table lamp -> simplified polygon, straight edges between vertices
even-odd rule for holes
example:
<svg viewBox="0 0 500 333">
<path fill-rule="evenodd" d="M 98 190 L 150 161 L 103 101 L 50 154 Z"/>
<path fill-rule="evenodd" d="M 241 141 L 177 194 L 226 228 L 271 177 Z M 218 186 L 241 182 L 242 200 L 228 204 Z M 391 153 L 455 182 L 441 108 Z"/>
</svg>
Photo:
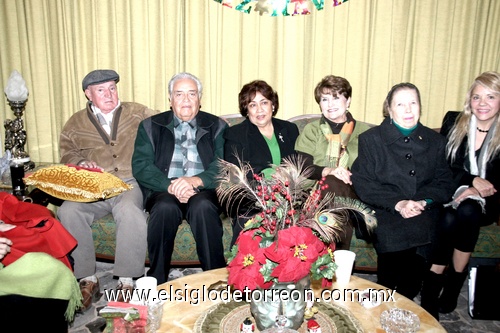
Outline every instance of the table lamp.
<svg viewBox="0 0 500 333">
<path fill-rule="evenodd" d="M 34 164 L 31 160 L 28 154 L 24 149 L 27 137 L 24 127 L 22 117 L 28 96 L 28 90 L 25 81 L 19 72 L 14 70 L 11 74 L 8 80 L 7 85 L 4 91 L 10 106 L 13 111 L 16 118 L 14 120 L 6 119 L 4 124 L 5 130 L 5 150 L 10 152 L 11 156 L 10 167 L 13 191 L 16 196 L 24 196 L 25 192 L 25 185 L 22 179 L 24 176 L 24 172 L 34 168 Z"/>
<path fill-rule="evenodd" d="M 5 146 L 5 150 L 9 150 L 12 154 L 12 158 L 18 160 L 23 163 L 31 161 L 29 155 L 25 152 L 24 147 L 27 137 L 24 129 L 22 117 L 28 96 L 28 91 L 25 82 L 20 73 L 14 70 L 11 74 L 8 80 L 7 85 L 4 91 L 7 98 L 8 102 L 16 117 L 14 120 L 8 119 L 5 120 L 4 126 L 6 130 Z"/>
</svg>

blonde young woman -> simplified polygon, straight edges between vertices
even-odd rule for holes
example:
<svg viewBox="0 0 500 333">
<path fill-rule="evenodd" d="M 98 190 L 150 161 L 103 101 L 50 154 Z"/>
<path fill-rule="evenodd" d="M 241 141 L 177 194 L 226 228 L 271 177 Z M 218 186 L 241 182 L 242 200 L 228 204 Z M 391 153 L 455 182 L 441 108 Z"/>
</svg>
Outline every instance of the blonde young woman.
<svg viewBox="0 0 500 333">
<path fill-rule="evenodd" d="M 474 81 L 467 94 L 463 112 L 449 112 L 444 119 L 441 133 L 447 136 L 447 156 L 457 182 L 457 188 L 451 204 L 447 207 L 443 218 L 438 226 L 438 239 L 432 267 L 422 292 L 422 306 L 437 318 L 439 313 L 450 313 L 456 308 L 458 296 L 467 275 L 467 266 L 478 238 L 480 227 L 498 221 L 499 214 L 500 162 L 500 73 L 492 71 L 481 73 Z M 442 274 L 449 265 L 446 276 Z"/>
</svg>

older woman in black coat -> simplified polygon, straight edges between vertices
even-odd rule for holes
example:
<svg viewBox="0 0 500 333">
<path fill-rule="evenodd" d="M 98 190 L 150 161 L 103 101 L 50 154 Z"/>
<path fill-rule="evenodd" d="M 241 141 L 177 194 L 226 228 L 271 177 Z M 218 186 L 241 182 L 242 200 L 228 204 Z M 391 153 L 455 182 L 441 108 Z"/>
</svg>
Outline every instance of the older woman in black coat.
<svg viewBox="0 0 500 333">
<path fill-rule="evenodd" d="M 229 127 L 225 132 L 224 159 L 236 165 L 241 161 L 250 164 L 254 173 L 269 177 L 273 172 L 272 166 L 281 164 L 282 159 L 295 154 L 294 146 L 299 133 L 298 127 L 293 123 L 275 118 L 279 105 L 278 95 L 269 84 L 261 80 L 256 80 L 244 85 L 239 94 L 239 105 L 240 113 L 246 118 L 242 123 Z M 229 214 L 233 220 L 233 238 L 230 246 L 234 244 L 246 221 L 256 213 L 252 202 L 229 203 Z"/>
<path fill-rule="evenodd" d="M 402 83 L 392 87 L 384 103 L 384 112 L 385 120 L 379 125 L 359 135 L 359 155 L 353 165 L 351 178 L 358 197 L 375 210 L 378 222 L 375 232 L 374 246 L 378 256 L 378 283 L 390 288 L 411 299 L 419 293 L 424 275 L 429 268 L 428 257 L 433 239 L 442 204 L 449 200 L 453 192 L 454 185 L 451 172 L 445 157 L 445 140 L 440 134 L 424 126 L 419 122 L 421 102 L 418 88 L 410 83 Z"/>
</svg>

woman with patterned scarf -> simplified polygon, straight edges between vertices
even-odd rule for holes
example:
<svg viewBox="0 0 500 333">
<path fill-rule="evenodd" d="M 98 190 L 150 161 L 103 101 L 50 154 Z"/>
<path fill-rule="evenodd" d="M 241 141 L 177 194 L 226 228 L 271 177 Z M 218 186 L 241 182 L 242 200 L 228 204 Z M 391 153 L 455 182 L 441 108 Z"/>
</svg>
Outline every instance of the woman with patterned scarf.
<svg viewBox="0 0 500 333">
<path fill-rule="evenodd" d="M 357 199 L 352 187 L 350 167 L 358 155 L 358 135 L 371 127 L 365 123 L 357 123 L 348 110 L 351 102 L 352 87 L 345 78 L 328 74 L 317 85 L 314 91 L 315 99 L 319 106 L 322 114 L 320 119 L 307 124 L 297 139 L 295 147 L 296 151 L 304 157 L 308 166 L 312 167 L 313 172 L 310 178 L 318 180 L 325 178 L 324 182 L 328 185 L 326 191 L 335 193 L 335 197 L 344 197 Z M 345 227 L 340 240 L 336 245 L 336 249 L 349 249 L 353 230 L 352 224 L 350 221 Z"/>
<path fill-rule="evenodd" d="M 438 227 L 438 239 L 432 267 L 422 289 L 422 306 L 437 318 L 439 313 L 448 313 L 454 311 L 461 288 L 468 274 L 468 262 L 477 242 L 480 227 L 498 221 L 500 209 L 499 205 L 500 173 L 500 73 L 492 71 L 483 73 L 475 79 L 467 94 L 463 112 L 447 112 L 440 132 L 448 138 L 447 149 L 447 156 L 458 187 Z M 449 266 L 445 275 L 444 273 L 446 266 Z"/>
</svg>

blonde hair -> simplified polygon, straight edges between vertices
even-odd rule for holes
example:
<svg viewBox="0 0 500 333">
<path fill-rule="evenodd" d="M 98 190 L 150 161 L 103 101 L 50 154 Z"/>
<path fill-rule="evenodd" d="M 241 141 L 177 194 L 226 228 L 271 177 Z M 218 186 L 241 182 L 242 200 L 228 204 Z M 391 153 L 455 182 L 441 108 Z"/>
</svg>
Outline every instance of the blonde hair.
<svg viewBox="0 0 500 333">
<path fill-rule="evenodd" d="M 473 113 L 470 106 L 472 94 L 475 88 L 480 85 L 490 90 L 494 91 L 495 95 L 500 96 L 500 73 L 493 71 L 489 71 L 483 73 L 475 79 L 467 93 L 464 105 L 464 110 L 457 119 L 452 131 L 448 134 L 447 153 L 448 158 L 454 159 L 459 148 L 465 137 L 468 133 L 471 118 Z M 488 161 L 499 153 L 500 153 L 500 118 L 498 113 L 497 113 L 495 133 L 491 140 L 488 151 L 487 150 L 486 160 Z"/>
</svg>

